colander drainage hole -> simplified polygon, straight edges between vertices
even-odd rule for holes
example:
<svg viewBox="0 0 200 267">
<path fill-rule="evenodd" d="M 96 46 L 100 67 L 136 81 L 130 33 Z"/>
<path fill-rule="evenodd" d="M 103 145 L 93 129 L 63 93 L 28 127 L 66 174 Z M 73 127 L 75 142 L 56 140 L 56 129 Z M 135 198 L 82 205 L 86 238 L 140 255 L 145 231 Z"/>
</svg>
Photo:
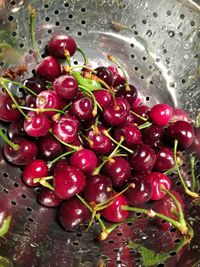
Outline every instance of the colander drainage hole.
<svg viewBox="0 0 200 267">
<path fill-rule="evenodd" d="M 113 242 L 114 244 L 114 240 L 110 239 L 109 241 L 108 239 L 108 243 L 112 244 Z"/>
<path fill-rule="evenodd" d="M 8 190 L 4 188 L 3 191 L 4 193 L 8 194 L 10 192 Z"/>
<path fill-rule="evenodd" d="M 81 9 L 81 13 L 82 11 L 83 13 L 87 11 L 86 10 L 83 6 Z"/>
<path fill-rule="evenodd" d="M 9 16 L 8 19 L 9 21 L 13 21 L 14 17 L 13 16 Z"/>
<path fill-rule="evenodd" d="M 122 233 L 119 232 L 115 235 L 119 236 L 122 236 Z"/>
<path fill-rule="evenodd" d="M 31 207 L 27 207 L 27 211 L 32 212 L 32 208 Z"/>
<path fill-rule="evenodd" d="M 157 267 L 162 267 L 166 266 L 162 263 L 163 264 L 158 264 Z"/>
<path fill-rule="evenodd" d="M 33 222 L 34 220 L 33 219 L 29 217 L 28 220 L 29 222 Z"/>
<path fill-rule="evenodd" d="M 19 184 L 15 182 L 14 185 L 14 187 L 18 188 L 19 186 Z"/>
<path fill-rule="evenodd" d="M 15 1 L 11 1 L 10 4 L 13 6 L 16 4 Z"/>
<path fill-rule="evenodd" d="M 177 254 L 175 253 L 177 252 L 173 251 L 168 254 L 171 256 L 175 256 Z"/>
<path fill-rule="evenodd" d="M 177 243 L 180 243 L 181 239 L 177 239 L 173 242 Z"/>
<path fill-rule="evenodd" d="M 67 1 L 64 5 L 66 8 L 69 7 L 69 3 Z"/>
<path fill-rule="evenodd" d="M 12 200 L 11 203 L 14 207 L 17 203 L 16 202 Z"/>
<path fill-rule="evenodd" d="M 3 175 L 4 177 L 8 177 L 8 173 L 4 172 Z"/>
<path fill-rule="evenodd" d="M 177 231 L 176 228 L 172 228 L 171 227 L 170 232 L 176 232 Z"/>
<path fill-rule="evenodd" d="M 24 194 L 22 194 L 21 197 L 25 199 L 28 197 Z"/>
</svg>

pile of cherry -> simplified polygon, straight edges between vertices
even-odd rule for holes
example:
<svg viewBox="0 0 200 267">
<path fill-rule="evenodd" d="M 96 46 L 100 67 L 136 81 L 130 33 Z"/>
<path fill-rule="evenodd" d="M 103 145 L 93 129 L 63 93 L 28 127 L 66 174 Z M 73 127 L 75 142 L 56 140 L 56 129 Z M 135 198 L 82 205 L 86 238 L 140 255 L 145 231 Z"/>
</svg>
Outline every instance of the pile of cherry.
<svg viewBox="0 0 200 267">
<path fill-rule="evenodd" d="M 21 83 L 9 80 L 5 77 L 0 78 L 1 85 L 5 90 L 0 96 L 0 120 L 9 123 L 7 134 L 1 129 L 0 134 L 6 143 L 4 147 L 5 158 L 12 164 L 24 167 L 22 178 L 25 184 L 30 187 L 43 187 L 37 199 L 43 205 L 47 207 L 59 207 L 58 215 L 61 224 L 66 230 L 73 231 L 82 225 L 90 224 L 94 221 L 98 221 L 105 233 L 105 223 L 102 218 L 110 222 L 117 223 L 125 221 L 128 217 L 131 209 L 136 211 L 143 209 L 148 201 L 153 210 L 146 210 L 146 214 L 152 217 L 158 212 L 174 220 L 178 220 L 178 208 L 168 192 L 170 191 L 183 208 L 183 202 L 178 192 L 171 191 L 170 170 L 175 170 L 181 162 L 180 155 L 176 150 L 182 151 L 194 145 L 195 136 L 194 127 L 186 113 L 179 109 L 175 109 L 164 103 L 157 104 L 150 108 L 142 103 L 137 89 L 128 82 L 126 73 L 114 56 L 107 56 L 112 63 L 109 67 L 100 66 L 94 70 L 90 67 L 84 54 L 85 66 L 71 66 L 70 58 L 77 50 L 76 42 L 69 36 L 63 35 L 57 35 L 52 38 L 47 45 L 48 56 L 41 60 L 35 67 L 35 75 Z M 10 83 L 23 88 L 23 97 L 19 98 L 9 90 Z M 60 64 L 59 59 L 67 59 L 68 65 L 64 66 Z M 162 216 L 156 219 L 159 224 Z M 166 227 L 171 227 L 169 222 Z"/>
</svg>

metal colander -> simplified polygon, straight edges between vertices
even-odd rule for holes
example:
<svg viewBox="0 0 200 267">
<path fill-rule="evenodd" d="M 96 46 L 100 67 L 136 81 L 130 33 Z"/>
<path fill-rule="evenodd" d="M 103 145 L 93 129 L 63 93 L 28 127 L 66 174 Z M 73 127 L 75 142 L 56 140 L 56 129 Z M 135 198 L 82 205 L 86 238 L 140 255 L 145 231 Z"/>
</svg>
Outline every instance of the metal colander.
<svg viewBox="0 0 200 267">
<path fill-rule="evenodd" d="M 38 13 L 36 20 L 36 38 L 41 51 L 45 51 L 45 46 L 53 33 L 62 32 L 72 35 L 94 65 L 110 65 L 105 56 L 111 54 L 118 57 L 129 76 L 130 82 L 137 87 L 145 103 L 152 105 L 159 102 L 165 102 L 173 106 L 182 107 L 194 117 L 200 107 L 199 67 L 200 31 L 200 2 L 189 0 L 147 0 L 68 0 L 0 0 L 0 46 L 0 65 L 0 72 L 9 67 L 14 67 L 23 63 L 28 64 L 29 70 L 25 77 L 30 77 L 36 63 L 36 59 L 32 44 L 29 23 L 28 4 L 32 4 L 37 9 Z M 130 239 L 156 251 L 169 251 L 170 257 L 165 263 L 160 262 L 154 266 L 185 267 L 190 267 L 200 260 L 200 246 L 199 242 L 200 234 L 200 208 L 188 206 L 187 216 L 195 230 L 195 236 L 191 244 L 183 249 L 177 255 L 173 250 L 174 244 L 178 243 L 181 237 L 173 228 L 169 231 L 161 231 L 151 222 L 142 217 L 134 223 L 125 224 L 118 228 L 103 242 L 98 241 L 96 233 L 98 225 L 87 233 L 77 232 L 73 233 L 65 232 L 56 221 L 56 210 L 43 207 L 37 203 L 36 196 L 40 189 L 29 189 L 20 181 L 21 169 L 10 165 L 5 161 L 1 152 L 0 157 L 0 199 L 6 202 L 12 209 L 13 218 L 11 228 L 6 237 L 0 239 L 0 266 L 46 266 L 66 266 L 70 267 L 82 266 L 86 267 L 95 266 L 131 266 L 143 266 L 139 252 L 135 249 L 129 249 L 127 245 Z M 77 53 L 72 60 L 75 65 L 83 63 L 82 57 Z M 197 173 L 199 164 L 195 167 Z"/>
</svg>

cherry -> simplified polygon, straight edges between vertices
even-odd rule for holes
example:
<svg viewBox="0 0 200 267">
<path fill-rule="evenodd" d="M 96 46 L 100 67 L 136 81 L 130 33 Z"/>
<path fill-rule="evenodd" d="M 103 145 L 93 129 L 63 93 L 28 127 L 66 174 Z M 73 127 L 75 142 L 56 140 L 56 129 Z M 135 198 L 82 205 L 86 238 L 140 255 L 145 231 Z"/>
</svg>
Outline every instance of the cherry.
<svg viewBox="0 0 200 267">
<path fill-rule="evenodd" d="M 57 157 L 62 153 L 62 146 L 60 142 L 54 137 L 50 134 L 45 135 L 40 141 L 39 145 L 40 157 L 48 161 L 48 160 L 52 160 Z"/>
<path fill-rule="evenodd" d="M 128 205 L 128 202 L 126 198 L 122 195 L 118 195 L 114 200 L 111 205 L 110 205 L 101 211 L 101 215 L 107 220 L 111 222 L 115 222 L 116 223 L 124 221 L 128 216 L 129 212 L 127 210 L 123 210 L 121 207 L 121 206 L 126 205 Z M 114 197 L 114 194 L 113 195 Z"/>
<path fill-rule="evenodd" d="M 166 190 L 170 190 L 171 186 L 171 182 L 170 180 L 165 174 L 157 172 L 153 172 L 146 176 L 147 181 L 150 183 L 150 184 L 152 188 L 152 193 L 151 200 L 159 200 L 163 198 L 166 193 L 163 190 L 162 192 L 161 186 L 164 186 Z"/>
<path fill-rule="evenodd" d="M 27 136 L 24 130 L 23 123 L 24 125 L 24 119 L 21 117 L 19 118 L 18 119 L 13 121 L 9 124 L 8 131 L 8 135 L 11 140 L 13 137 L 20 136 Z"/>
<path fill-rule="evenodd" d="M 141 143 L 140 144 L 136 144 L 133 148 L 134 153 L 131 155 L 130 156 L 130 163 L 132 168 L 137 172 L 147 172 L 151 171 L 155 163 L 156 159 L 156 155 L 153 149 L 149 146 L 145 144 Z"/>
<path fill-rule="evenodd" d="M 175 166 L 174 159 L 174 153 L 170 148 L 162 146 L 163 147 L 159 147 L 156 151 L 156 161 L 154 167 L 155 170 L 162 172 L 166 171 L 174 167 Z"/>
<path fill-rule="evenodd" d="M 93 100 L 89 97 L 85 96 L 86 97 L 77 98 L 79 99 L 74 100 L 71 106 L 71 111 L 74 116 L 81 120 L 89 120 L 93 118 L 93 116 L 92 112 L 94 108 Z"/>
<path fill-rule="evenodd" d="M 92 171 L 96 168 L 97 164 L 97 158 L 94 152 L 88 149 L 81 149 L 73 154 L 70 158 L 70 163 L 71 165 L 76 167 L 83 171 L 83 173 L 88 174 L 92 173 Z"/>
<path fill-rule="evenodd" d="M 75 197 L 74 197 L 69 200 L 65 201 L 62 205 L 59 211 L 59 219 L 61 224 L 65 230 L 70 231 L 76 231 L 79 226 L 88 222 L 91 218 L 91 213 L 87 207 L 78 199 Z"/>
<path fill-rule="evenodd" d="M 130 177 L 131 169 L 129 162 L 122 157 L 113 157 L 105 164 L 104 169 L 105 172 L 110 178 L 114 187 L 118 187 L 122 186 L 127 182 Z"/>
<path fill-rule="evenodd" d="M 69 100 L 73 99 L 76 96 L 78 92 L 78 85 L 77 81 L 73 76 L 69 75 L 62 75 L 55 80 L 53 84 L 53 87 L 59 97 Z"/>
<path fill-rule="evenodd" d="M 112 72 L 112 70 L 111 72 L 108 68 L 101 66 L 103 67 L 99 67 L 95 69 L 97 71 L 96 76 L 100 78 L 102 80 L 109 86 L 113 86 L 114 82 L 114 76 Z"/>
<path fill-rule="evenodd" d="M 32 95 L 27 95 L 25 99 L 25 105 L 23 106 L 31 108 L 36 108 L 36 97 Z M 24 112 L 28 112 L 26 109 Z"/>
<path fill-rule="evenodd" d="M 84 195 L 87 202 L 90 203 L 94 203 L 96 204 L 101 203 L 111 198 L 112 190 L 112 185 L 110 179 L 106 176 L 99 174 L 97 175 L 95 175 L 88 178 L 87 181 L 84 191 Z"/>
<path fill-rule="evenodd" d="M 131 106 L 134 103 L 137 98 L 138 95 L 137 90 L 133 85 L 129 84 L 128 89 L 126 89 L 126 85 L 124 85 L 120 87 L 119 88 L 116 93 L 116 96 L 119 97 L 125 98 L 129 103 Z"/>
<path fill-rule="evenodd" d="M 186 121 L 190 123 L 192 122 L 192 119 L 190 118 L 188 113 L 187 113 L 183 110 L 179 108 L 172 108 L 172 115 L 171 122 L 180 121 Z"/>
<path fill-rule="evenodd" d="M 185 121 L 177 121 L 173 123 L 167 128 L 167 138 L 173 139 L 173 140 L 177 139 L 180 146 L 184 149 L 189 148 L 192 144 L 194 142 L 195 136 L 193 126 L 189 123 Z"/>
<path fill-rule="evenodd" d="M 200 128 L 194 127 L 194 131 L 195 135 L 196 138 L 195 138 L 193 143 L 192 144 L 189 148 L 189 152 L 191 153 L 195 153 L 195 156 L 199 157 L 200 153 Z"/>
<path fill-rule="evenodd" d="M 141 131 L 142 133 L 142 138 L 143 142 L 153 148 L 156 148 L 160 146 L 162 142 L 162 138 L 164 133 L 164 129 L 163 126 L 159 126 L 159 125 L 152 124 L 152 125 L 146 128 Z"/>
<path fill-rule="evenodd" d="M 64 164 L 64 166 L 68 166 L 69 164 L 68 163 L 68 159 L 64 158 L 66 159 L 61 159 L 57 161 L 52 165 L 50 170 L 53 175 L 55 173 L 58 168 L 59 171 L 59 168 L 63 166 Z"/>
<path fill-rule="evenodd" d="M 130 111 L 129 114 L 128 114 L 124 123 L 128 122 L 129 123 L 133 123 L 131 124 L 135 123 L 134 116 Z"/>
<path fill-rule="evenodd" d="M 77 47 L 75 42 L 73 38 L 67 35 L 63 34 L 58 34 L 54 36 L 53 36 L 49 42 L 48 41 L 47 49 L 48 53 L 53 56 L 57 58 L 64 59 L 66 58 L 65 51 L 65 50 L 69 51 L 71 57 L 72 56 L 73 56 L 76 51 Z"/>
<path fill-rule="evenodd" d="M 119 127 L 115 129 L 114 134 L 114 138 L 118 141 L 120 141 L 120 139 L 123 135 L 125 142 L 124 140 L 125 145 L 129 147 L 130 146 L 137 144 L 137 143 L 141 142 L 141 133 L 138 127 L 131 123 L 130 123 L 127 122 L 122 125 L 118 126 Z"/>
<path fill-rule="evenodd" d="M 38 113 L 34 111 L 31 111 L 27 113 L 28 118 L 24 120 L 24 129 L 26 133 L 30 136 L 34 137 L 38 137 L 45 136 L 48 132 L 51 126 L 50 120 L 49 119 L 45 113 Z"/>
<path fill-rule="evenodd" d="M 46 83 L 45 81 L 40 79 L 37 77 L 32 77 L 27 79 L 23 82 L 24 85 L 29 88 L 37 94 L 38 94 L 44 90 L 46 90 Z"/>
<path fill-rule="evenodd" d="M 31 187 L 36 187 L 40 184 L 38 183 L 34 183 L 34 179 L 37 178 L 46 177 L 48 174 L 48 169 L 47 165 L 43 160 L 37 159 L 35 160 L 34 160 L 28 164 L 26 166 L 23 172 L 22 173 L 22 177 L 25 184 Z"/>
<path fill-rule="evenodd" d="M 38 202 L 42 205 L 46 207 L 55 207 L 59 206 L 62 202 L 62 201 L 55 193 L 55 192 L 49 189 L 45 188 L 44 187 L 38 196 Z"/>
<path fill-rule="evenodd" d="M 38 96 L 36 100 L 36 106 L 37 108 L 46 109 L 60 109 L 60 101 L 58 96 L 56 92 L 54 91 L 48 90 L 44 90 L 46 91 L 42 91 Z M 54 111 L 47 111 L 46 114 L 47 115 L 51 117 L 52 116 L 57 112 Z"/>
<path fill-rule="evenodd" d="M 130 106 L 126 99 L 117 97 L 116 99 L 116 103 L 113 101 L 108 105 L 104 108 L 103 115 L 104 118 L 107 124 L 112 126 L 116 126 L 124 122 L 125 122 L 126 118 L 128 115 L 130 110 Z"/>
<path fill-rule="evenodd" d="M 124 194 L 129 204 L 130 205 L 138 207 L 142 206 L 150 200 L 152 196 L 152 188 L 150 184 L 145 178 L 145 176 L 141 175 L 137 175 L 132 177 L 129 180 L 135 184 L 135 187 L 129 187 L 125 192 Z"/>
<path fill-rule="evenodd" d="M 10 122 L 15 120 L 19 118 L 20 117 L 20 113 L 18 109 L 13 107 L 13 102 L 11 98 L 6 94 L 2 94 L 1 96 L 0 94 L 0 119 L 1 121 Z M 16 97 L 15 98 L 17 101 Z"/>
<path fill-rule="evenodd" d="M 172 109 L 169 105 L 165 104 L 161 103 L 163 104 L 157 104 L 153 106 L 150 110 L 149 114 L 150 118 L 155 124 L 163 126 L 167 125 L 170 121 L 172 116 Z"/>
<path fill-rule="evenodd" d="M 96 100 L 101 107 L 103 108 L 108 105 L 111 101 L 112 100 L 112 96 L 110 92 L 107 90 L 104 89 L 100 90 L 94 91 L 94 93 L 93 93 L 96 99 Z"/>
<path fill-rule="evenodd" d="M 61 68 L 59 63 L 57 59 L 51 56 L 46 56 L 35 68 L 35 72 L 38 77 L 47 81 L 52 82 L 58 77 L 61 75 Z"/>
<path fill-rule="evenodd" d="M 62 199 L 68 199 L 73 196 L 83 191 L 84 188 L 86 183 L 86 179 L 82 171 L 77 168 L 73 166 L 61 164 L 58 169 L 58 166 L 55 171 L 53 180 L 54 182 L 54 190 L 57 196 Z"/>
<path fill-rule="evenodd" d="M 14 137 L 12 140 L 18 147 L 15 149 L 9 145 L 7 143 L 4 147 L 4 154 L 7 160 L 13 164 L 16 165 L 25 165 L 29 163 L 36 158 L 37 154 L 37 146 L 34 142 L 30 141 L 27 139 L 19 137 Z"/>
<path fill-rule="evenodd" d="M 132 111 L 145 119 L 148 119 L 148 113 L 150 109 L 148 106 L 142 105 L 140 106 L 134 107 L 133 106 Z M 139 125 L 143 124 L 144 122 L 144 120 L 143 120 L 137 116 L 133 114 L 134 118 L 134 122 Z"/>
<path fill-rule="evenodd" d="M 116 87 L 120 85 L 124 85 L 126 82 L 126 81 L 125 77 L 124 77 L 122 72 L 120 68 L 118 68 L 115 66 L 109 66 L 108 69 L 113 73 L 114 77 L 114 82 L 113 86 Z"/>
<path fill-rule="evenodd" d="M 54 133 L 58 138 L 64 142 L 69 143 L 70 143 L 74 142 L 77 137 L 79 129 L 80 129 L 80 123 L 75 117 L 68 115 L 62 115 L 55 123 L 54 121 L 52 128 Z"/>
</svg>

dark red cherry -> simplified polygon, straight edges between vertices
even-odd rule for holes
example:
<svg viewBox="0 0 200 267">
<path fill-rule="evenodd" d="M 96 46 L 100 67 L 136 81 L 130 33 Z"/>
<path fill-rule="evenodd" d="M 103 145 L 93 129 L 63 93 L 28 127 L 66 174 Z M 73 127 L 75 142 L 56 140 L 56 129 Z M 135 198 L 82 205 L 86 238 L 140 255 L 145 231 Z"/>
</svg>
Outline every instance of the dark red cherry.
<svg viewBox="0 0 200 267">
<path fill-rule="evenodd" d="M 53 135 L 49 134 L 45 135 L 40 141 L 39 145 L 40 157 L 48 161 L 51 160 L 55 159 L 57 157 L 61 154 L 62 154 L 62 145 Z"/>
<path fill-rule="evenodd" d="M 26 133 L 30 136 L 34 137 L 38 137 L 45 136 L 48 132 L 51 126 L 51 123 L 49 119 L 45 113 L 38 113 L 34 111 L 29 111 L 27 114 L 28 118 L 24 120 L 24 129 Z"/>
<path fill-rule="evenodd" d="M 126 99 L 122 98 L 116 97 L 116 103 L 113 101 L 108 105 L 104 108 L 103 115 L 104 118 L 107 124 L 112 126 L 116 126 L 126 121 L 126 117 L 128 116 L 130 110 L 130 106 Z"/>
<path fill-rule="evenodd" d="M 73 154 L 70 158 L 70 163 L 71 165 L 76 167 L 83 171 L 83 173 L 88 174 L 92 173 L 92 171 L 96 168 L 97 164 L 97 159 L 96 154 L 92 151 L 88 149 L 81 149 Z"/>
<path fill-rule="evenodd" d="M 71 106 L 71 110 L 72 114 L 80 120 L 89 120 L 93 118 L 93 116 L 92 112 L 94 108 L 93 100 L 89 97 L 85 96 L 86 97 L 77 98 L 79 99 L 74 100 Z"/>
<path fill-rule="evenodd" d="M 149 115 L 150 118 L 155 124 L 163 126 L 167 125 L 170 121 L 172 117 L 172 109 L 169 105 L 161 103 L 162 104 L 157 104 L 153 106 L 150 110 Z"/>
<path fill-rule="evenodd" d="M 124 194 L 129 204 L 130 205 L 138 207 L 142 206 L 150 200 L 152 195 L 152 188 L 150 184 L 145 178 L 146 177 L 142 176 L 137 175 L 135 176 L 130 178 L 131 183 L 133 182 L 135 185 L 135 187 L 129 187 L 127 191 L 126 190 Z"/>
<path fill-rule="evenodd" d="M 106 176 L 99 174 L 97 175 L 95 175 L 88 178 L 87 181 L 84 191 L 84 195 L 87 202 L 88 203 L 97 203 L 95 204 L 101 203 L 111 198 L 112 196 L 112 185 L 110 179 Z"/>
<path fill-rule="evenodd" d="M 173 140 L 177 139 L 179 143 L 180 146 L 184 149 L 189 148 L 192 144 L 194 142 L 195 136 L 193 126 L 189 123 L 185 121 L 177 121 L 173 123 L 167 128 L 167 135 L 168 139 Z"/>
<path fill-rule="evenodd" d="M 46 207 L 55 207 L 59 206 L 62 202 L 62 200 L 56 195 L 54 191 L 51 190 L 46 188 L 43 188 L 41 192 L 39 193 L 38 198 L 38 202 L 42 205 Z"/>
<path fill-rule="evenodd" d="M 58 166 L 55 171 L 53 180 L 54 182 L 54 190 L 57 196 L 62 199 L 68 199 L 73 196 L 83 191 L 84 188 L 86 183 L 86 179 L 82 171 L 75 167 L 69 165 L 67 166 L 63 164 L 58 168 Z"/>
<path fill-rule="evenodd" d="M 129 103 L 131 106 L 134 103 L 137 98 L 138 94 L 137 90 L 134 85 L 129 84 L 129 86 L 127 90 L 125 85 L 124 85 L 120 87 L 119 88 L 116 93 L 116 96 L 119 97 L 125 98 Z"/>
<path fill-rule="evenodd" d="M 162 172 L 164 172 L 174 167 L 175 166 L 174 159 L 174 153 L 171 149 L 167 147 L 161 146 L 156 151 L 156 161 L 154 167 L 155 170 Z"/>
<path fill-rule="evenodd" d="M 25 103 L 24 106 L 27 107 L 32 108 L 36 108 L 36 97 L 32 95 L 27 95 L 25 99 Z M 24 110 L 25 113 L 28 113 L 28 110 Z"/>
<path fill-rule="evenodd" d="M 25 165 L 29 163 L 35 159 L 37 155 L 38 149 L 37 151 L 37 146 L 34 142 L 30 141 L 27 139 L 19 137 L 14 137 L 12 140 L 13 142 L 19 146 L 17 150 L 15 150 L 10 146 L 7 143 L 4 147 L 4 154 L 7 160 L 13 164 L 16 165 Z"/>
<path fill-rule="evenodd" d="M 115 222 L 116 223 L 124 221 L 128 216 L 129 212 L 126 210 L 124 210 L 121 208 L 123 205 L 128 206 L 128 202 L 126 198 L 122 195 L 118 195 L 120 196 L 117 196 L 111 205 L 101 211 L 101 215 L 107 220 L 111 222 Z M 114 197 L 114 194 L 113 195 Z"/>
<path fill-rule="evenodd" d="M 43 160 L 37 159 L 35 160 L 34 160 L 26 166 L 23 172 L 22 173 L 22 177 L 25 184 L 31 187 L 36 187 L 40 184 L 38 183 L 34 183 L 34 179 L 37 178 L 46 177 L 48 174 L 48 167 L 46 163 Z"/>
<path fill-rule="evenodd" d="M 24 130 L 23 123 L 24 125 L 24 119 L 21 117 L 16 120 L 11 122 L 8 128 L 8 135 L 11 140 L 13 137 L 22 136 L 27 136 Z"/>
<path fill-rule="evenodd" d="M 154 166 L 156 159 L 156 155 L 153 149 L 149 146 L 145 144 L 141 143 L 136 145 L 133 147 L 133 154 L 130 155 L 130 162 L 131 166 L 136 172 L 140 173 L 145 172 L 143 173 L 150 172 Z"/>
<path fill-rule="evenodd" d="M 35 68 L 35 72 L 38 77 L 47 81 L 52 82 L 58 77 L 61 75 L 61 67 L 59 61 L 55 58 L 51 56 L 47 56 L 38 64 L 37 64 Z"/>
<path fill-rule="evenodd" d="M 164 133 L 164 129 L 163 126 L 159 126 L 159 125 L 152 124 L 152 125 L 144 129 L 143 128 L 141 132 L 142 134 L 142 138 L 143 142 L 153 148 L 156 148 L 160 146 L 162 142 L 162 138 Z"/>
<path fill-rule="evenodd" d="M 73 38 L 67 35 L 63 34 L 60 34 L 53 36 L 49 42 L 48 41 L 47 49 L 48 53 L 53 56 L 57 58 L 64 59 L 66 58 L 65 53 L 65 49 L 69 51 L 71 57 L 72 56 L 73 56 L 76 51 L 77 47 L 75 42 Z"/>
<path fill-rule="evenodd" d="M 190 123 L 192 122 L 192 120 L 187 112 L 186 113 L 183 109 L 177 108 L 172 108 L 172 115 L 171 122 L 180 121 L 186 121 Z"/>
<path fill-rule="evenodd" d="M 157 172 L 153 172 L 148 175 L 147 175 L 146 179 L 150 184 L 152 188 L 152 193 L 151 200 L 159 200 L 164 197 L 166 193 L 161 190 L 161 186 L 163 186 L 166 188 L 164 189 L 170 190 L 171 186 L 171 182 L 170 180 L 165 174 Z"/>
<path fill-rule="evenodd" d="M 134 112 L 140 116 L 146 118 L 144 119 L 148 119 L 148 113 L 150 109 L 148 106 L 142 105 L 141 106 L 133 107 L 132 110 Z M 133 114 L 134 118 L 134 122 L 139 125 L 144 124 L 145 122 L 145 121 L 141 119 L 137 116 Z"/>
<path fill-rule="evenodd" d="M 55 91 L 47 90 L 46 91 L 42 91 L 38 96 L 36 100 L 36 106 L 37 108 L 48 109 L 48 108 L 55 109 L 60 109 L 60 101 L 58 96 L 56 92 Z M 44 113 L 50 117 L 52 116 L 57 112 L 53 111 L 48 111 Z"/>
<path fill-rule="evenodd" d="M 127 182 L 130 177 L 131 172 L 131 168 L 129 162 L 125 159 L 122 157 L 113 157 L 105 164 L 104 169 L 105 173 L 108 175 L 111 180 L 114 187 L 118 187 L 122 186 Z"/>
<path fill-rule="evenodd" d="M 108 69 L 113 73 L 114 77 L 114 82 L 113 86 L 116 87 L 120 85 L 124 85 L 126 81 L 126 80 L 120 68 L 118 68 L 115 66 L 109 66 Z"/>
<path fill-rule="evenodd" d="M 12 99 L 6 94 L 2 94 L 1 96 L 0 94 L 0 119 L 1 121 L 10 122 L 15 120 L 19 118 L 20 117 L 20 113 L 18 109 L 12 107 L 13 103 Z M 17 101 L 16 97 L 15 98 Z"/>
<path fill-rule="evenodd" d="M 103 67 L 99 67 L 95 69 L 97 71 L 96 76 L 100 78 L 102 80 L 109 86 L 113 86 L 114 82 L 114 76 L 112 72 L 112 70 L 111 72 L 108 68 L 101 66 Z"/>
<path fill-rule="evenodd" d="M 83 224 L 86 224 L 91 218 L 91 213 L 87 207 L 78 199 L 75 197 L 74 197 L 69 200 L 65 201 L 62 205 L 59 211 L 59 215 L 58 216 L 61 224 L 65 230 L 70 231 L 76 231 L 79 226 Z"/>
<path fill-rule="evenodd" d="M 200 156 L 200 128 L 194 127 L 195 138 L 193 143 L 192 144 L 189 148 L 189 152 L 191 153 L 195 153 L 195 156 L 198 157 Z"/>
<path fill-rule="evenodd" d="M 129 123 L 135 123 L 134 118 L 134 116 L 130 111 L 126 118 L 126 121 L 124 123 L 128 122 Z"/>
<path fill-rule="evenodd" d="M 61 159 L 57 161 L 52 165 L 50 170 L 51 174 L 53 174 L 57 171 L 55 170 L 58 169 L 63 165 L 66 166 L 70 165 L 68 163 L 68 159 L 66 158 L 62 158 L 64 159 Z"/>
<path fill-rule="evenodd" d="M 71 100 L 72 99 L 77 95 L 78 91 L 78 85 L 77 81 L 73 76 L 69 75 L 62 75 L 55 80 L 53 84 L 53 87 L 59 97 L 63 98 L 67 100 Z"/>
<path fill-rule="evenodd" d="M 131 123 L 130 123 L 127 122 L 122 125 L 118 126 L 119 127 L 114 130 L 114 138 L 118 141 L 120 141 L 120 139 L 123 135 L 125 142 L 124 140 L 125 145 L 130 146 L 134 145 L 140 142 L 141 142 L 141 133 L 138 127 Z"/>
<path fill-rule="evenodd" d="M 37 94 L 38 94 L 44 90 L 46 90 L 46 82 L 44 80 L 40 79 L 37 77 L 32 77 L 27 79 L 26 79 L 23 84 L 27 87 L 29 88 Z"/>
<path fill-rule="evenodd" d="M 80 123 L 75 117 L 68 115 L 62 115 L 55 123 L 54 121 L 52 128 L 54 133 L 58 138 L 64 142 L 70 143 L 74 142 L 78 135 L 78 131 L 80 130 Z"/>
<path fill-rule="evenodd" d="M 93 92 L 94 96 L 95 96 L 96 100 L 101 107 L 103 108 L 111 102 L 112 98 L 112 96 L 110 92 L 104 89 L 100 90 L 98 90 Z"/>
</svg>

